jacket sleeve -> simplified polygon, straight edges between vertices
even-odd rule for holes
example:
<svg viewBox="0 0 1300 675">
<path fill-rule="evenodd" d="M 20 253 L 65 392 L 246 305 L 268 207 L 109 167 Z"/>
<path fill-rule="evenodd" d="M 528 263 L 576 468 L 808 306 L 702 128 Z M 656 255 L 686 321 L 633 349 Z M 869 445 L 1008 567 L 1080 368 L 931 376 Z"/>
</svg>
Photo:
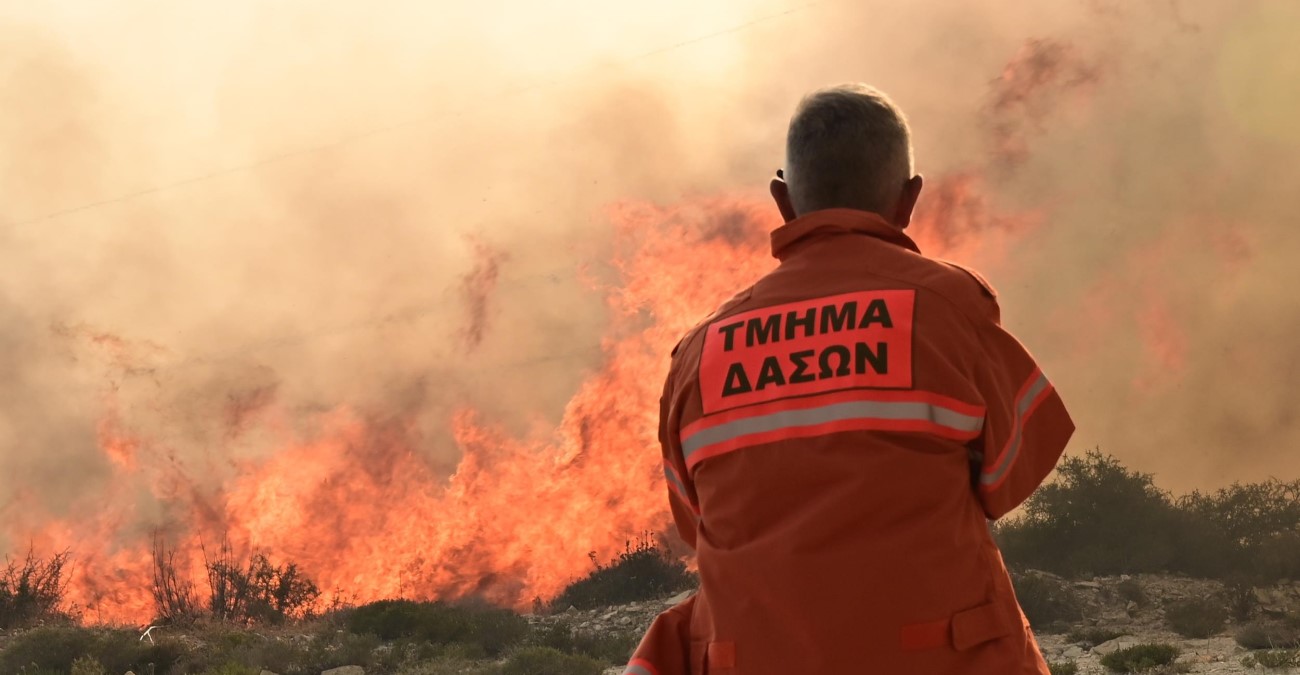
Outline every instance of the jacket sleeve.
<svg viewBox="0 0 1300 675">
<path fill-rule="evenodd" d="M 699 515 L 698 498 L 686 468 L 680 440 L 681 412 L 677 401 L 680 395 L 674 384 L 678 362 L 674 360 L 660 402 L 659 435 L 670 508 L 680 536 L 694 550 L 696 546 L 696 535 Z"/>
<path fill-rule="evenodd" d="M 983 325 L 981 358 L 977 368 L 977 385 L 987 410 L 981 439 L 982 453 L 978 454 L 978 495 L 988 519 L 1000 518 L 1026 500 L 1054 468 L 1075 428 L 1060 396 L 1024 346 L 994 321 Z"/>
</svg>

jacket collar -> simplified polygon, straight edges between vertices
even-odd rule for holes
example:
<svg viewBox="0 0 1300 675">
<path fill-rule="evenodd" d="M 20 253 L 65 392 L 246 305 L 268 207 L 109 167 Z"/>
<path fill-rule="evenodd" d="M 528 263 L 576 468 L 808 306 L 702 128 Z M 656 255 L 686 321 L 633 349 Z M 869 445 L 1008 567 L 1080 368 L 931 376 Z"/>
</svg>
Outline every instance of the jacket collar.
<svg viewBox="0 0 1300 675">
<path fill-rule="evenodd" d="M 788 257 L 798 242 L 817 236 L 844 234 L 862 234 L 904 247 L 918 253 L 920 248 L 902 230 L 890 224 L 877 214 L 853 209 L 837 208 L 810 212 L 795 219 L 771 232 L 772 255 L 780 260 Z"/>
</svg>

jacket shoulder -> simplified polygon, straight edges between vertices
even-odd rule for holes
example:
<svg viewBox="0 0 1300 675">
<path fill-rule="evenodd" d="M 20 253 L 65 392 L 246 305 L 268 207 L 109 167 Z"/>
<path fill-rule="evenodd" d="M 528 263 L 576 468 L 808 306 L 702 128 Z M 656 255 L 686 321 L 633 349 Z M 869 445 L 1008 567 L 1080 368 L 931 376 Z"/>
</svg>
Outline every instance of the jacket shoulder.
<svg viewBox="0 0 1300 675">
<path fill-rule="evenodd" d="M 735 308 L 742 304 L 752 296 L 754 288 L 751 286 L 736 294 L 712 313 L 697 323 L 685 333 L 672 350 L 671 356 L 675 359 L 683 348 L 693 342 L 696 337 L 702 334 L 709 324 L 730 313 L 734 312 Z"/>
<path fill-rule="evenodd" d="M 986 320 L 990 319 L 996 323 L 1000 321 L 1000 310 L 997 299 L 998 295 L 992 284 L 980 273 L 966 266 L 945 259 L 927 258 L 928 268 L 924 274 L 924 285 L 945 298 L 970 315 Z"/>
</svg>

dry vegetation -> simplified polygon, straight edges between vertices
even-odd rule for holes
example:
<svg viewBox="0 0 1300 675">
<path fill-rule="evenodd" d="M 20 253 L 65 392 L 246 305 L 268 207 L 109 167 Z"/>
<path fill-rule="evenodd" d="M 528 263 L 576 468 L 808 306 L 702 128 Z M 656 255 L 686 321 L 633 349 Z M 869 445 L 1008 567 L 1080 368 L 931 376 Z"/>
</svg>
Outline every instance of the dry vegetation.
<svg viewBox="0 0 1300 675">
<path fill-rule="evenodd" d="M 639 638 L 641 627 L 585 629 L 573 612 L 662 598 L 694 585 L 697 580 L 650 539 L 643 537 L 606 564 L 593 558 L 593 571 L 547 602 L 539 598 L 534 608 L 545 620 L 473 602 L 452 603 L 391 599 L 353 607 L 323 603 L 321 590 L 295 565 L 256 552 L 241 558 L 225 543 L 204 560 L 207 573 L 200 588 L 177 572 L 176 553 L 159 541 L 155 548 L 153 590 L 157 642 L 141 641 L 139 632 L 77 626 L 74 609 L 62 601 L 69 554 L 41 557 L 31 553 L 0 568 L 0 671 L 24 675 L 152 673 L 199 673 L 209 675 L 257 675 L 263 668 L 282 675 L 311 674 L 342 665 L 359 665 L 371 672 L 478 675 L 595 675 L 624 662 Z M 1157 488 L 1151 476 L 1128 471 L 1113 458 L 1093 452 L 1063 460 L 1056 479 L 1033 496 L 1021 517 L 997 527 L 996 535 L 1010 565 L 1020 601 L 1036 629 L 1068 634 L 1069 641 L 1087 650 L 1126 634 L 1120 629 L 1081 621 L 1088 610 L 1071 580 L 1106 574 L 1175 573 L 1224 580 L 1221 593 L 1162 604 L 1165 630 L 1191 638 L 1229 634 L 1249 653 L 1242 661 L 1244 667 L 1280 667 L 1300 661 L 1300 618 L 1260 614 L 1254 588 L 1284 577 L 1300 578 L 1300 484 L 1271 481 L 1175 498 Z M 1106 654 L 1101 663 L 1113 672 L 1179 672 L 1178 648 L 1167 644 L 1137 644 Z M 1115 584 L 1105 592 L 1132 609 L 1156 604 L 1135 577 Z M 1075 663 L 1052 662 L 1052 673 L 1063 675 L 1079 671 Z"/>
</svg>

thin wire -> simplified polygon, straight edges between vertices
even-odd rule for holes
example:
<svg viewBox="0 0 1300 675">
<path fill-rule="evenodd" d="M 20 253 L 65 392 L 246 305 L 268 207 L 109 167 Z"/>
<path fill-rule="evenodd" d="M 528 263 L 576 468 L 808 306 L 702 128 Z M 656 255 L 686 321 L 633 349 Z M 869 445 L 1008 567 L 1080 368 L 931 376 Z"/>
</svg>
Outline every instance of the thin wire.
<svg viewBox="0 0 1300 675">
<path fill-rule="evenodd" d="M 235 174 L 251 171 L 299 157 L 320 153 L 401 129 L 445 118 L 464 114 L 469 108 L 463 108 L 452 111 L 444 111 L 369 129 L 328 142 L 264 157 L 247 163 L 216 169 L 203 174 L 55 211 L 24 220 L 5 223 L 0 227 L 17 228 L 54 220 L 111 205 L 122 203 Z M 790 16 L 821 4 L 825 0 L 815 0 L 743 23 L 636 55 L 623 61 L 623 66 L 661 54 L 746 30 L 758 25 Z M 498 96 L 503 98 L 556 84 L 575 75 L 570 75 L 565 78 L 546 80 L 499 92 Z M 480 103 L 496 99 L 484 98 Z"/>
</svg>

